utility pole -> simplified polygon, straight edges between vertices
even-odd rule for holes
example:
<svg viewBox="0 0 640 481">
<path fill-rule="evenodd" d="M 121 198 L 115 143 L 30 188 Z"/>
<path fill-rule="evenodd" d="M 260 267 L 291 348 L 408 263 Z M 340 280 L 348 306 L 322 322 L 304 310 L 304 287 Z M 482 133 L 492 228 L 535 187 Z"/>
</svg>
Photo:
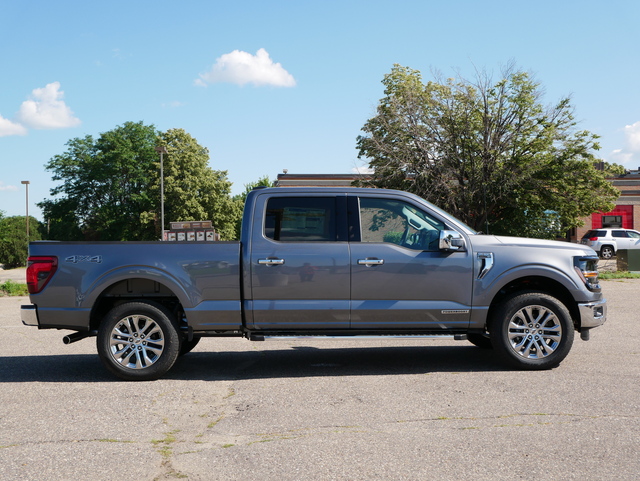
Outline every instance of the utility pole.
<svg viewBox="0 0 640 481">
<path fill-rule="evenodd" d="M 28 245 L 29 239 L 29 196 L 28 194 L 30 181 L 26 180 L 27 181 L 21 181 L 22 184 L 25 185 L 26 189 L 26 233 L 27 243 Z"/>
<path fill-rule="evenodd" d="M 156 152 L 160 153 L 160 175 L 161 207 L 161 240 L 164 240 L 164 231 L 165 227 L 164 212 L 164 186 L 163 163 L 163 154 L 168 153 L 165 146 L 158 146 L 154 148 Z"/>
</svg>

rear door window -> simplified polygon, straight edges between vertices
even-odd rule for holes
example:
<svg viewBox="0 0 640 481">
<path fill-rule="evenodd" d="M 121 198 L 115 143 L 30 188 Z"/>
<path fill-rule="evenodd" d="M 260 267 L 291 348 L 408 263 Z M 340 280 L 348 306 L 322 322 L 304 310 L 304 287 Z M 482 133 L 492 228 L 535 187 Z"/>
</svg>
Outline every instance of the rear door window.
<svg viewBox="0 0 640 481">
<path fill-rule="evenodd" d="M 306 242 L 337 241 L 336 216 L 336 197 L 275 197 L 268 200 L 265 220 L 264 233 L 267 238 L 277 241 L 286 242 Z"/>
</svg>

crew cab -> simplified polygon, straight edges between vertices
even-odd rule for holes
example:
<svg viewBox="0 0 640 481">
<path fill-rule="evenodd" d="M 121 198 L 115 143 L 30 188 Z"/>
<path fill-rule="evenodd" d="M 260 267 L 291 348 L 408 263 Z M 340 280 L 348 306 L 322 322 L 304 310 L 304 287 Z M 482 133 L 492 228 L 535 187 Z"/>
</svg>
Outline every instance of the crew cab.
<svg viewBox="0 0 640 481">
<path fill-rule="evenodd" d="M 222 338 L 236 336 L 255 341 L 284 336 L 449 336 L 494 350 L 505 363 L 519 369 L 547 369 L 555 367 L 568 355 L 577 331 L 587 341 L 591 329 L 605 323 L 607 305 L 598 282 L 597 255 L 590 247 L 561 242 L 480 234 L 422 198 L 401 191 L 351 188 L 263 188 L 252 191 L 246 199 L 240 242 L 31 242 L 27 276 L 31 304 L 22 306 L 22 323 L 42 329 L 62 329 L 74 331 L 64 337 L 65 344 L 96 335 L 98 355 L 107 369 L 124 380 L 154 380 L 166 374 L 180 354 L 188 352 L 204 337 Z"/>
</svg>

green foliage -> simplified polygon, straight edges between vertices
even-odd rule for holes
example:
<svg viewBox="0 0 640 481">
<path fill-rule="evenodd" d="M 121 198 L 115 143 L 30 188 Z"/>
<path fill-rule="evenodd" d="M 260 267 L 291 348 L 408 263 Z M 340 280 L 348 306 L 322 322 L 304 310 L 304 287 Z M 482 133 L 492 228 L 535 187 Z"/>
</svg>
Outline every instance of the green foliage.
<svg viewBox="0 0 640 481">
<path fill-rule="evenodd" d="M 91 136 L 69 140 L 65 154 L 55 155 L 45 167 L 54 173 L 53 180 L 62 182 L 50 192 L 53 198 L 42 201 L 39 205 L 50 225 L 50 238 L 58 240 L 155 240 L 161 238 L 160 156 L 154 147 L 161 145 L 166 147 L 168 153 L 163 155 L 164 180 L 165 230 L 171 221 L 211 220 L 223 239 L 234 238 L 235 226 L 239 213 L 236 203 L 230 197 L 230 184 L 225 172 L 212 170 L 208 165 L 209 157 L 208 151 L 182 129 L 172 129 L 164 133 L 157 131 L 153 125 L 145 125 L 141 122 L 128 122 L 102 134 L 96 140 Z"/>
<path fill-rule="evenodd" d="M 386 232 L 384 236 L 384 242 L 400 245 L 402 240 L 403 234 L 402 232 Z"/>
<path fill-rule="evenodd" d="M 182 129 L 172 129 L 160 135 L 160 144 L 166 147 L 168 153 L 164 155 L 165 218 L 176 221 L 211 220 L 214 228 L 221 236 L 221 240 L 230 240 L 235 238 L 235 225 L 242 212 L 230 196 L 231 182 L 227 179 L 227 171 L 216 171 L 209 167 L 209 154 L 207 149 L 199 145 L 194 138 Z M 154 184 L 153 190 L 159 194 L 159 181 Z"/>
<path fill-rule="evenodd" d="M 42 208 L 44 216 L 50 223 L 50 237 L 57 240 L 147 240 L 158 238 L 153 225 L 145 224 L 140 221 L 140 213 L 153 209 L 157 201 L 151 198 L 149 192 L 150 180 L 158 176 L 155 166 L 157 155 L 154 149 L 159 135 L 154 126 L 146 126 L 141 122 L 128 122 L 102 134 L 96 139 L 89 135 L 84 138 L 74 138 L 67 143 L 68 149 L 64 154 L 54 156 L 45 168 L 53 172 L 53 181 L 63 181 L 50 192 L 54 198 L 37 204 Z"/>
<path fill-rule="evenodd" d="M 619 164 L 613 163 L 603 162 L 604 166 L 604 174 L 607 178 L 618 177 L 627 174 L 627 169 L 623 166 Z"/>
<path fill-rule="evenodd" d="M 640 278 L 640 273 L 625 271 L 618 271 L 614 272 L 600 272 L 598 278 L 601 280 L 606 280 L 627 279 L 633 279 Z"/>
<path fill-rule="evenodd" d="M 5 268 L 25 267 L 28 255 L 28 244 L 26 236 L 26 218 L 23 216 L 15 216 L 11 217 L 0 217 L 0 264 L 3 264 Z M 40 232 L 41 226 L 39 222 L 34 218 L 29 215 L 29 241 L 41 240 L 41 236 Z"/>
<path fill-rule="evenodd" d="M 253 190 L 258 187 L 272 187 L 273 183 L 266 174 L 255 181 L 244 185 L 245 189 L 241 194 L 234 196 L 234 200 L 240 201 L 244 204 L 249 193 Z"/>
<path fill-rule="evenodd" d="M 273 183 L 266 174 L 257 180 L 248 184 L 245 184 L 245 189 L 242 193 L 237 195 L 232 198 L 236 203 L 239 210 L 239 216 L 236 223 L 236 227 L 235 238 L 239 240 L 240 236 L 242 219 L 242 214 L 247 196 L 254 189 L 258 187 L 272 187 Z"/>
<path fill-rule="evenodd" d="M 28 289 L 26 284 L 20 283 L 16 283 L 10 280 L 8 280 L 3 283 L 0 283 L 0 295 L 13 296 L 24 296 L 28 295 Z"/>
<path fill-rule="evenodd" d="M 576 131 L 569 98 L 561 99 L 554 107 L 541 104 L 541 88 L 527 73 L 508 67 L 503 73 L 503 78 L 495 83 L 480 73 L 474 82 L 461 79 L 438 79 L 424 83 L 419 71 L 396 65 L 384 78 L 385 96 L 380 102 L 375 116 L 367 121 L 362 130 L 366 134 L 358 137 L 359 158 L 367 158 L 374 173 L 371 181 L 364 184 L 413 192 L 450 212 L 476 229 L 493 233 L 553 238 L 580 223 L 580 218 L 599 210 L 608 211 L 619 193 L 596 168 L 593 152 L 599 148 L 596 136 L 586 131 Z"/>
</svg>

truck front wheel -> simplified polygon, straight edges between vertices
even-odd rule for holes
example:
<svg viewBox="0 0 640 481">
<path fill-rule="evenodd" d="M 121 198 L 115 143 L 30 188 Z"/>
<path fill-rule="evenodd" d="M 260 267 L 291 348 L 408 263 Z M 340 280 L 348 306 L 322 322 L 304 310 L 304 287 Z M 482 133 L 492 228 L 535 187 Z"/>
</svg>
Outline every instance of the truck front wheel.
<svg viewBox="0 0 640 481">
<path fill-rule="evenodd" d="M 574 331 L 571 317 L 566 307 L 557 299 L 547 294 L 536 292 L 522 292 L 504 300 L 497 309 L 490 330 L 491 340 L 495 350 L 508 364 L 519 369 L 532 370 L 542 370 L 554 368 L 569 354 L 574 338 Z"/>
<path fill-rule="evenodd" d="M 149 302 L 131 302 L 117 306 L 109 311 L 101 323 L 97 338 L 97 348 L 100 359 L 107 369 L 121 379 L 143 381 L 154 380 L 164 375 L 175 363 L 181 348 L 181 340 L 176 322 L 171 313 L 160 304 Z"/>
</svg>

